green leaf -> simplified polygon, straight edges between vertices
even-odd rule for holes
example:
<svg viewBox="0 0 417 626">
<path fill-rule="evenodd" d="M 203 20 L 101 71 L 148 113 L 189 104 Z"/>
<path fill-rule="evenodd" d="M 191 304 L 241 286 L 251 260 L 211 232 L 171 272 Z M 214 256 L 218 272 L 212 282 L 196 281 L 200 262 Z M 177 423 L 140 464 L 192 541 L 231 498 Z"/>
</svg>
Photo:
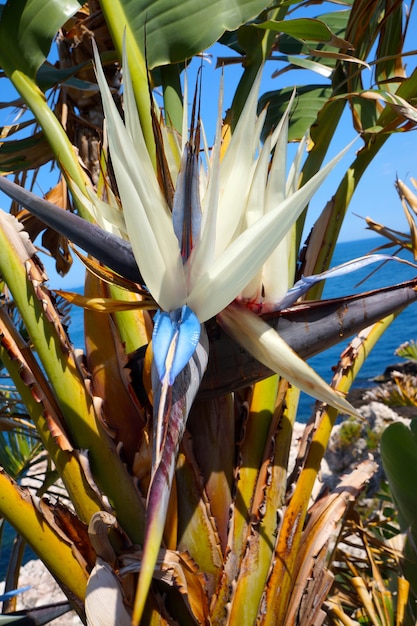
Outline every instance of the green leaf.
<svg viewBox="0 0 417 626">
<path fill-rule="evenodd" d="M 84 63 L 66 68 L 58 68 L 45 61 L 40 67 L 36 75 L 36 81 L 39 87 L 44 91 L 64 82 L 66 85 L 85 91 L 94 91 L 98 92 L 97 84 L 95 84 L 75 77 L 73 76 L 88 64 Z"/>
<path fill-rule="evenodd" d="M 395 423 L 386 428 L 381 439 L 381 457 L 391 490 L 404 520 L 414 533 L 417 533 L 417 502 L 415 486 L 415 477 L 417 473 L 417 437 L 410 429 L 402 423 Z"/>
<path fill-rule="evenodd" d="M 382 436 L 380 444 L 382 463 L 388 479 L 390 489 L 398 506 L 400 514 L 400 524 L 402 521 L 403 531 L 411 531 L 410 536 L 408 536 L 404 551 L 404 566 L 405 575 L 415 594 L 417 590 L 417 581 L 416 568 L 417 554 L 416 550 L 417 526 L 417 501 L 415 487 L 415 477 L 417 470 L 417 435 L 415 427 L 415 421 L 412 421 L 411 429 L 402 423 L 394 423 L 387 427 Z"/>
<path fill-rule="evenodd" d="M 63 3 L 59 0 L 9 0 L 0 14 L 0 65 L 30 109 L 41 127 L 60 165 L 65 172 L 69 183 L 73 182 L 83 189 L 85 184 L 85 178 L 72 145 L 57 118 L 49 107 L 43 94 L 36 83 L 36 74 L 38 69 L 44 62 L 57 31 L 83 4 L 83 0 L 67 0 Z M 79 202 L 79 210 L 83 215 L 83 206 Z"/>
<path fill-rule="evenodd" d="M 29 169 L 36 169 L 49 161 L 53 158 L 53 154 L 43 132 L 39 132 L 25 138 L 11 141 L 5 141 L 0 143 L 0 172 L 6 173 L 13 172 L 20 172 Z"/>
<path fill-rule="evenodd" d="M 23 475 L 27 470 L 31 460 L 39 451 L 39 439 L 33 435 L 33 437 L 24 432 L 17 430 L 13 430 L 6 433 L 0 431 L 0 457 L 1 465 L 10 476 L 17 479 Z"/>
<path fill-rule="evenodd" d="M 305 18 L 281 21 L 268 20 L 255 25 L 258 28 L 275 31 L 280 33 L 284 33 L 302 41 L 308 41 L 313 42 L 326 43 L 334 47 L 345 49 L 351 48 L 351 44 L 345 40 L 335 35 L 325 23 L 317 19 Z"/>
<path fill-rule="evenodd" d="M 59 28 L 83 5 L 85 0 L 38 0 L 9 0 L 4 7 L 1 15 L 0 26 L 0 64 L 8 74 L 16 69 L 21 71 L 30 77 L 34 78 L 38 69 L 43 63 L 49 52 L 51 44 Z"/>
<path fill-rule="evenodd" d="M 112 32 L 116 29 L 120 36 L 126 24 L 133 34 L 139 48 L 144 51 L 144 34 L 146 30 L 147 61 L 150 68 L 187 59 L 209 47 L 227 30 L 232 31 L 251 19 L 255 18 L 270 3 L 263 0 L 236 0 L 232 3 L 227 0 L 214 0 L 209 3 L 205 0 L 191 0 L 175 3 L 170 0 L 155 0 L 151 2 L 132 0 L 117 0 L 104 3 L 104 10 Z"/>
<path fill-rule="evenodd" d="M 288 140 L 293 142 L 301 140 L 309 128 L 315 121 L 318 113 L 326 101 L 332 96 L 332 88 L 324 85 L 312 84 L 297 88 L 295 105 L 290 117 L 289 133 Z M 259 99 L 258 110 L 261 110 L 268 105 L 267 113 L 264 126 L 262 133 L 262 138 L 265 139 L 281 118 L 285 111 L 294 88 L 289 87 L 275 91 L 267 92 Z"/>
</svg>

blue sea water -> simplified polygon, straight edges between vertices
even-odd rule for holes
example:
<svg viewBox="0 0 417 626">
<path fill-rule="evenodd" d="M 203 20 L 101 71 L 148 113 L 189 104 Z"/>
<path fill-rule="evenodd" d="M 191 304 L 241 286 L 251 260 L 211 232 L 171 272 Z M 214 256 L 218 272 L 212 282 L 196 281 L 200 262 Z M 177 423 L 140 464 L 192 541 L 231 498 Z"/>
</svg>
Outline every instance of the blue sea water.
<svg viewBox="0 0 417 626">
<path fill-rule="evenodd" d="M 387 366 L 403 361 L 400 357 L 395 355 L 395 350 L 403 343 L 412 339 L 417 339 L 417 330 L 416 305 L 412 304 L 401 313 L 388 328 L 367 358 L 354 383 L 354 387 L 363 388 L 372 386 L 374 378 L 382 374 Z M 401 263 L 391 261 L 381 266 L 376 264 L 345 276 L 326 281 L 323 298 L 329 298 L 372 290 L 409 280 L 417 276 L 417 269 Z M 372 251 L 384 241 L 381 237 L 356 241 L 337 244 L 331 267 L 359 257 Z M 341 353 L 349 343 L 348 339 L 312 358 L 308 362 L 326 381 L 330 382 L 332 375 L 332 367 L 337 364 Z M 302 394 L 299 406 L 298 419 L 303 422 L 308 420 L 314 405 L 314 400 Z M 399 256 L 413 262 L 412 254 L 403 251 Z M 362 280 L 368 277 L 375 268 L 378 269 L 365 282 L 359 285 Z"/>
</svg>

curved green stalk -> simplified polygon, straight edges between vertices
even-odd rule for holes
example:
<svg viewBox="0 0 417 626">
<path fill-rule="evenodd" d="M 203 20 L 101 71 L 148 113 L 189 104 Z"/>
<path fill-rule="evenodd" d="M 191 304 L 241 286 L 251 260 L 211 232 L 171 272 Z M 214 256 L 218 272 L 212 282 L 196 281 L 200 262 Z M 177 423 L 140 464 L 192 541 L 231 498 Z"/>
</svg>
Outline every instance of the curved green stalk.
<svg viewBox="0 0 417 626">
<path fill-rule="evenodd" d="M 69 187 L 73 182 L 82 192 L 85 188 L 86 180 L 78 161 L 78 158 L 70 141 L 65 131 L 57 118 L 46 102 L 43 92 L 39 89 L 34 80 L 19 70 L 15 70 L 9 77 L 14 86 L 20 94 L 34 115 L 46 136 L 61 169 L 66 176 Z M 81 215 L 86 219 L 92 219 L 84 209 L 80 201 L 77 205 Z M 74 196 L 75 202 L 78 199 Z"/>
<path fill-rule="evenodd" d="M 125 13 L 123 3 L 118 0 L 101 0 L 100 4 L 108 27 L 120 59 L 122 59 L 123 43 L 124 35 L 126 38 L 126 51 L 138 112 L 145 141 L 150 157 L 155 169 L 156 169 L 156 154 L 154 134 L 152 126 L 151 109 L 151 104 L 148 81 L 148 74 L 145 60 L 130 23 Z M 143 41 L 144 33 L 140 33 Z"/>
<path fill-rule="evenodd" d="M 46 406 L 45 399 L 39 391 L 38 387 L 46 394 L 43 375 L 32 353 L 23 342 L 16 330 L 5 313 L 0 308 L 0 327 L 1 331 L 0 358 L 7 370 L 36 427 L 37 431 L 67 490 L 74 507 L 81 519 L 88 519 L 101 508 L 100 500 L 87 481 L 79 460 L 72 452 L 62 449 L 56 440 L 57 435 L 53 436 L 45 414 L 48 414 L 49 420 L 54 420 L 56 416 L 51 415 L 51 406 Z M 28 377 L 33 376 L 36 388 L 32 389 L 28 382 Z"/>
<path fill-rule="evenodd" d="M 241 77 L 234 96 L 229 115 L 232 128 L 234 128 L 239 118 L 259 70 L 263 63 L 267 60 L 276 37 L 276 33 L 270 30 L 262 31 L 252 27 L 248 27 L 244 25 L 239 29 L 238 34 L 239 42 L 243 47 L 246 53 L 244 67 L 244 71 Z M 268 18 L 272 20 L 283 20 L 288 11 L 289 6 L 283 6 L 278 9 L 273 10 Z"/>
<path fill-rule="evenodd" d="M 6 231 L 0 228 L 0 271 L 13 296 L 15 302 L 53 390 L 59 407 L 71 436 L 74 446 L 80 450 L 87 450 L 92 473 L 117 512 L 119 522 L 134 542 L 139 543 L 142 538 L 144 518 L 144 506 L 124 465 L 119 457 L 114 444 L 96 417 L 93 400 L 87 390 L 83 377 L 65 336 L 60 327 L 58 316 L 50 303 L 48 292 L 42 290 L 36 268 L 28 258 L 24 258 L 25 251 L 19 250 L 19 236 L 13 226 Z M 84 511 L 83 519 L 88 523 L 91 516 Z"/>
<path fill-rule="evenodd" d="M 4 471 L 0 471 L 0 505 L 2 514 L 25 539 L 37 554 L 41 556 L 44 563 L 54 576 L 77 598 L 82 602 L 85 597 L 88 574 L 74 556 L 72 546 L 52 529 L 28 494 L 21 489 Z"/>
</svg>

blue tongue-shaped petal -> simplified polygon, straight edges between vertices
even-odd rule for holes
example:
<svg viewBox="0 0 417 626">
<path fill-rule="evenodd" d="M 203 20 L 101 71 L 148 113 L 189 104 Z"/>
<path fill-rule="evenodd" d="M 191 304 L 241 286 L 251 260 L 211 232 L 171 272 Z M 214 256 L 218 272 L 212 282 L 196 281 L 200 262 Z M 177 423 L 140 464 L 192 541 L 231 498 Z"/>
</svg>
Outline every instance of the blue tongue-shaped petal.
<svg viewBox="0 0 417 626">
<path fill-rule="evenodd" d="M 208 337 L 203 325 L 199 341 L 200 325 L 197 318 L 189 308 L 185 306 L 170 314 L 160 312 L 155 323 L 153 342 L 153 355 L 152 381 L 154 412 L 154 439 L 151 482 L 148 489 L 146 523 L 141 566 L 134 606 L 132 624 L 139 624 L 153 576 L 162 540 L 179 447 L 184 434 L 189 413 L 207 366 L 208 356 Z"/>
<path fill-rule="evenodd" d="M 154 319 L 154 327 L 152 341 L 154 360 L 159 376 L 161 382 L 167 381 L 169 386 L 173 385 L 175 379 L 187 364 L 193 355 L 199 342 L 200 334 L 200 323 L 197 317 L 189 307 L 185 305 L 184 306 L 170 313 L 158 311 Z"/>
</svg>

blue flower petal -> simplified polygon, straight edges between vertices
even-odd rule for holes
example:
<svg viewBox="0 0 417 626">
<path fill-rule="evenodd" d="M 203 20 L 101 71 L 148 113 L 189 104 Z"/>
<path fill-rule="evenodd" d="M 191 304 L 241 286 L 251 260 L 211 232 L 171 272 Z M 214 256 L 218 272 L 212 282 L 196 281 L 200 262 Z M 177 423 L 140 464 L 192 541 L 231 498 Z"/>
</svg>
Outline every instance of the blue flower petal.
<svg viewBox="0 0 417 626">
<path fill-rule="evenodd" d="M 166 377 L 169 385 L 173 384 L 176 377 L 188 363 L 195 351 L 199 341 L 200 335 L 200 323 L 197 317 L 189 307 L 185 305 L 184 306 L 170 313 L 158 311 L 154 319 L 154 327 L 152 341 L 154 361 L 159 375 L 160 381 L 163 382 Z"/>
</svg>

